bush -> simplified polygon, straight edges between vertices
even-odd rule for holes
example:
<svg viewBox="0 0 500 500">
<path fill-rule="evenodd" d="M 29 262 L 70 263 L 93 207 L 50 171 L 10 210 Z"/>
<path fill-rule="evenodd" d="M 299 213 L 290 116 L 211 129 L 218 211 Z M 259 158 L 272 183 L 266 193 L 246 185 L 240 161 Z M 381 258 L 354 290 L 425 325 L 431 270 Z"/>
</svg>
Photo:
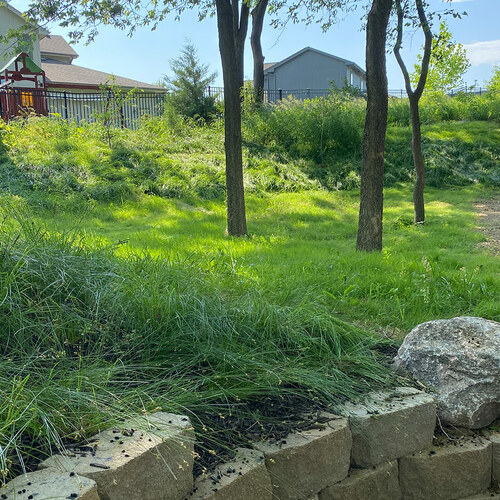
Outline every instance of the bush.
<svg viewBox="0 0 500 500">
<path fill-rule="evenodd" d="M 437 92 L 428 92 L 423 95 L 420 104 L 420 110 L 421 122 L 425 125 L 448 121 L 500 121 L 500 92 L 488 92 L 482 95 L 460 93 L 453 97 Z M 410 126 L 409 104 L 407 99 L 395 98 L 389 99 L 388 122 L 390 124 L 400 126 Z"/>
<path fill-rule="evenodd" d="M 312 160 L 318 164 L 326 162 L 330 156 L 340 153 L 345 153 L 361 147 L 365 105 L 365 101 L 361 99 L 350 98 L 346 96 L 333 95 L 327 98 L 318 98 L 302 101 L 291 98 L 285 99 L 279 103 L 263 108 L 247 117 L 244 122 L 246 135 L 248 140 L 261 146 L 274 147 L 287 152 L 295 158 L 303 158 Z"/>
<path fill-rule="evenodd" d="M 214 82 L 216 74 L 210 74 L 208 66 L 200 63 L 195 47 L 191 44 L 187 43 L 182 50 L 180 55 L 177 59 L 173 59 L 170 64 L 171 69 L 174 74 L 173 78 L 164 77 L 164 83 L 170 92 L 167 98 L 167 105 L 172 107 L 179 115 L 185 116 L 191 118 L 200 119 L 204 122 L 208 122 L 212 120 L 217 112 L 216 100 L 214 96 L 204 96 L 206 88 Z"/>
</svg>

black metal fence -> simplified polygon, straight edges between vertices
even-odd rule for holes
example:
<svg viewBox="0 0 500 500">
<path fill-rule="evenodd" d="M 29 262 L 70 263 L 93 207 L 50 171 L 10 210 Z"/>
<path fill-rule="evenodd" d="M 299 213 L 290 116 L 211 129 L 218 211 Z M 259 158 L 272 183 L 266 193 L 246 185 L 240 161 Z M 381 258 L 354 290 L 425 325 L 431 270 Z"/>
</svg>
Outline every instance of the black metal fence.
<svg viewBox="0 0 500 500">
<path fill-rule="evenodd" d="M 51 116 L 59 116 L 68 121 L 83 122 L 93 122 L 100 121 L 114 126 L 128 128 L 136 128 L 143 117 L 148 116 L 154 117 L 161 116 L 164 112 L 165 92 L 150 93 L 146 92 L 125 92 L 116 94 L 112 91 L 92 92 L 77 92 L 10 88 L 12 89 L 0 89 L 0 116 L 5 122 L 17 116 L 25 116 L 31 114 Z M 275 103 L 290 97 L 301 100 L 329 96 L 333 89 L 276 89 L 264 91 L 264 103 Z M 460 93 L 480 95 L 489 91 L 483 87 L 466 87 L 454 89 L 448 94 L 454 97 Z M 214 97 L 221 103 L 224 98 L 224 87 L 210 87 L 205 88 L 205 95 Z M 389 96 L 397 98 L 403 98 L 407 96 L 406 91 L 402 89 L 389 89 Z"/>
<path fill-rule="evenodd" d="M 269 89 L 264 91 L 264 103 L 274 103 L 290 97 L 301 100 L 310 99 L 317 97 L 326 97 L 332 93 L 334 89 Z M 449 90 L 448 95 L 455 96 L 459 94 L 476 95 L 481 95 L 490 92 L 486 87 L 473 86 L 471 87 L 461 87 Z M 205 96 L 214 96 L 218 101 L 223 101 L 224 91 L 224 87 L 207 87 L 205 90 Z M 388 89 L 389 97 L 404 98 L 408 97 L 405 89 Z M 366 90 L 360 90 L 360 95 L 366 95 Z"/>
<path fill-rule="evenodd" d="M 312 99 L 318 97 L 326 97 L 331 94 L 332 90 L 330 89 L 269 89 L 264 91 L 264 103 L 274 103 L 290 97 L 301 100 Z M 220 102 L 222 102 L 224 98 L 224 87 L 212 87 L 210 86 L 205 89 L 204 95 L 215 97 Z"/>
<path fill-rule="evenodd" d="M 481 95 L 493 92 L 485 87 L 477 86 L 472 86 L 468 87 L 466 86 L 460 87 L 454 88 L 448 91 L 447 94 L 452 97 L 462 94 L 471 95 Z M 389 96 L 394 97 L 405 98 L 407 97 L 407 93 L 405 89 L 388 89 Z"/>
<path fill-rule="evenodd" d="M 0 117 L 6 121 L 18 116 L 24 116 L 32 114 L 54 116 L 59 116 L 68 121 L 83 122 L 81 121 L 92 122 L 101 121 L 105 123 L 128 128 L 136 128 L 143 116 L 162 116 L 164 109 L 165 93 L 157 93 L 137 92 L 117 94 L 111 91 L 95 92 L 77 92 L 10 88 L 12 89 L 0 89 Z"/>
</svg>

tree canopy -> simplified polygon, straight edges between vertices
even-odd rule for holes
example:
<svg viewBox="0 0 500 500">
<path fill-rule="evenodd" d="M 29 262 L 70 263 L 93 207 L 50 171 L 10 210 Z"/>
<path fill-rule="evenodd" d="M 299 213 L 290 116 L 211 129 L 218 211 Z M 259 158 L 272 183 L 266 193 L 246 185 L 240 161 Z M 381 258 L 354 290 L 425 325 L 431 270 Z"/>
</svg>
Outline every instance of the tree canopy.
<svg viewBox="0 0 500 500">
<path fill-rule="evenodd" d="M 500 67 L 498 64 L 494 69 L 491 79 L 487 82 L 486 86 L 488 90 L 493 91 L 500 91 Z"/>
<path fill-rule="evenodd" d="M 440 23 L 439 34 L 433 38 L 428 74 L 427 76 L 426 89 L 432 91 L 447 92 L 454 88 L 465 85 L 463 78 L 470 65 L 466 51 L 462 44 L 455 42 L 445 20 Z M 418 61 L 415 65 L 415 70 L 411 75 L 412 84 L 416 85 L 420 76 L 422 67 L 422 55 L 417 56 Z"/>
</svg>

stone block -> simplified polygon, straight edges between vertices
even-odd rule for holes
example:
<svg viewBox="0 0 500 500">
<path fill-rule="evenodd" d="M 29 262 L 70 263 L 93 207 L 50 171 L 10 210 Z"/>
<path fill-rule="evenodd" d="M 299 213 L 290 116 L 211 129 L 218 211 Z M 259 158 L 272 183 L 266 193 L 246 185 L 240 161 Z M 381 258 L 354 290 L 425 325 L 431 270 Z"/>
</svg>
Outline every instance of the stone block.
<svg viewBox="0 0 500 500">
<path fill-rule="evenodd" d="M 319 424 L 318 428 L 289 435 L 278 444 L 271 444 L 264 442 L 256 443 L 255 448 L 264 453 L 266 466 L 269 472 L 273 486 L 273 498 L 284 500 L 295 500 L 313 497 L 317 493 L 324 488 L 346 478 L 349 468 L 352 440 L 348 422 L 345 418 L 336 417 L 323 424 Z"/>
<path fill-rule="evenodd" d="M 91 479 L 68 473 L 62 473 L 52 470 L 42 470 L 22 475 L 7 483 L 6 487 L 0 489 L 1 499 L 8 499 L 29 500 L 33 499 L 40 500 L 64 500 L 68 499 L 93 500 L 100 500 L 98 495 L 96 482 Z"/>
<path fill-rule="evenodd" d="M 402 496 L 399 484 L 398 469 L 398 461 L 394 461 L 375 466 L 371 469 L 351 469 L 347 478 L 336 484 L 328 487 L 319 493 L 319 500 L 400 500 Z"/>
<path fill-rule="evenodd" d="M 478 437 L 465 439 L 458 442 L 440 447 L 435 447 L 401 458 L 399 462 L 399 473 L 401 490 L 405 499 L 412 500 L 422 499 L 445 500 L 457 499 L 477 494 L 485 490 L 490 486 L 491 480 L 492 447 L 491 443 Z"/>
<path fill-rule="evenodd" d="M 463 500 L 483 500 L 500 499 L 500 493 L 498 493 L 493 491 L 490 491 L 482 493 L 476 495 L 464 498 Z"/>
<path fill-rule="evenodd" d="M 345 404 L 345 414 L 349 419 L 353 439 L 352 462 L 358 466 L 368 468 L 406 455 L 425 448 L 431 445 L 434 433 L 436 418 L 436 409 L 434 399 L 429 395 L 410 387 L 401 387 L 392 390 L 368 394 L 362 402 Z"/>
<path fill-rule="evenodd" d="M 165 413 L 157 413 L 150 416 L 129 421 L 120 428 L 109 429 L 95 436 L 85 447 L 73 450 L 70 456 L 58 455 L 51 457 L 42 463 L 41 468 L 52 468 L 60 471 L 71 472 L 94 480 L 97 484 L 100 500 L 178 500 L 191 491 L 193 486 L 193 439 L 190 422 L 187 417 Z"/>
<path fill-rule="evenodd" d="M 495 486 L 500 486 L 500 432 L 496 432 L 489 434 L 488 438 L 492 444 L 492 481 Z"/>
<path fill-rule="evenodd" d="M 232 500 L 236 499 L 253 500 L 272 500 L 272 487 L 269 474 L 265 466 L 264 455 L 259 451 L 240 448 L 232 461 L 219 466 L 216 471 L 200 477 L 195 482 L 193 492 L 187 497 L 191 500 Z"/>
</svg>

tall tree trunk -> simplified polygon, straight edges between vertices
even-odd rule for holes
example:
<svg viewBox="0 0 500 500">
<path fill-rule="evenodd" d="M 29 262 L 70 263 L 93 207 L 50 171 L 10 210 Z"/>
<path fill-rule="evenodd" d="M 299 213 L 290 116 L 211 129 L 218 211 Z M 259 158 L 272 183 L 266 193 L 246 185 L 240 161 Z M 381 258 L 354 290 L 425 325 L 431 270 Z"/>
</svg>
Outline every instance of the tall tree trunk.
<svg viewBox="0 0 500 500">
<path fill-rule="evenodd" d="M 248 23 L 249 10 L 247 5 L 243 4 L 241 8 L 241 19 L 239 12 L 239 0 L 216 0 L 219 43 L 222 64 L 224 87 L 224 105 L 226 176 L 227 216 L 227 234 L 234 236 L 242 236 L 247 234 L 244 192 L 243 179 L 242 152 L 241 116 L 241 89 L 243 85 L 243 68 L 244 46 Z"/>
<path fill-rule="evenodd" d="M 421 127 L 421 122 L 419 112 L 419 102 L 424 90 L 429 68 L 430 59 L 432 47 L 432 35 L 428 21 L 425 12 L 422 0 L 415 0 L 415 5 L 418 13 L 420 24 L 425 36 L 424 53 L 422 59 L 421 73 L 415 90 L 412 89 L 410 78 L 405 64 L 401 56 L 400 51 L 402 45 L 404 17 L 404 11 L 400 0 L 396 0 L 396 5 L 398 21 L 397 26 L 397 39 L 394 50 L 395 56 L 403 75 L 410 106 L 410 113 L 412 129 L 412 153 L 414 162 L 415 174 L 415 179 L 413 191 L 414 215 L 414 223 L 425 223 L 425 207 L 424 200 L 425 178 L 425 165 L 422 150 Z"/>
<path fill-rule="evenodd" d="M 251 12 L 252 18 L 251 45 L 253 54 L 253 84 L 256 102 L 259 104 L 263 102 L 264 94 L 264 59 L 261 42 L 261 38 L 263 27 L 263 23 L 268 4 L 268 0 L 260 0 Z"/>
<path fill-rule="evenodd" d="M 426 173 L 422 149 L 421 128 L 421 124 L 419 112 L 419 100 L 414 94 L 409 97 L 412 128 L 412 152 L 415 170 L 415 179 L 413 191 L 414 215 L 414 223 L 423 223 L 425 219 L 424 190 L 425 186 L 425 177 Z"/>
<path fill-rule="evenodd" d="M 367 110 L 363 141 L 363 160 L 361 176 L 360 208 L 356 250 L 361 251 L 380 251 L 382 247 L 383 182 L 383 168 L 388 108 L 388 98 L 385 51 L 387 27 L 393 0 L 374 0 L 367 21 L 366 57 L 367 93 Z"/>
</svg>

